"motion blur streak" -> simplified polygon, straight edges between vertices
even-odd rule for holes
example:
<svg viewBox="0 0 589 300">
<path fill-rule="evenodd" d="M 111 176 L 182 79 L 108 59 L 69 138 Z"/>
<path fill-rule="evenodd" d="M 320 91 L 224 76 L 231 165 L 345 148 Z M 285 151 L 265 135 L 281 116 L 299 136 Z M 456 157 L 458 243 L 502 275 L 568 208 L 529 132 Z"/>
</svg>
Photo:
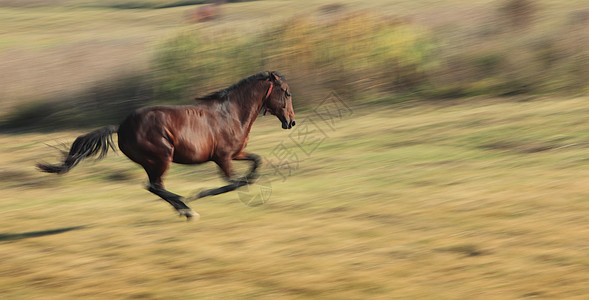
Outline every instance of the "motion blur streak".
<svg viewBox="0 0 589 300">
<path fill-rule="evenodd" d="M 326 1 L 69 0 L 0 0 L 0 189 L 0 299 L 210 299 L 324 299 L 511 299 L 533 297 L 552 299 L 583 299 L 588 295 L 589 161 L 589 7 L 585 0 L 422 0 Z M 137 187 L 147 179 L 143 170 L 119 154 L 97 164 L 82 162 L 65 178 L 38 173 L 33 165 L 51 160 L 77 136 L 120 121 L 136 108 L 154 105 L 188 105 L 249 75 L 279 69 L 289 81 L 297 125 L 288 131 L 278 130 L 275 116 L 257 116 L 247 150 L 261 155 L 260 182 L 236 192 L 189 203 L 203 215 L 200 221 L 188 223 L 171 217 L 166 203 Z M 197 166 L 173 165 L 166 177 L 167 188 L 185 196 L 220 185 L 215 164 Z M 337 99 L 346 104 L 344 111 L 325 109 L 324 99 Z M 237 163 L 238 174 L 244 174 L 250 165 Z M 327 112 L 335 114 L 333 120 L 320 117 Z"/>
</svg>

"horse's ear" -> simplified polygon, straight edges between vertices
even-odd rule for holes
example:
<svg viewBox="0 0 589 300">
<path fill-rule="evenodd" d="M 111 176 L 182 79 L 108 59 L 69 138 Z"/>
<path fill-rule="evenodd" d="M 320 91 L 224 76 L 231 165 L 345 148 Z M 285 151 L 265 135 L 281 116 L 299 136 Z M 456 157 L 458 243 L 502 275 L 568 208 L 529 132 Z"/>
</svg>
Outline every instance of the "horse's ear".
<svg viewBox="0 0 589 300">
<path fill-rule="evenodd" d="M 270 74 L 270 80 L 273 81 L 277 82 L 281 82 L 281 78 L 280 74 L 276 73 L 278 72 L 273 71 L 269 72 Z"/>
</svg>

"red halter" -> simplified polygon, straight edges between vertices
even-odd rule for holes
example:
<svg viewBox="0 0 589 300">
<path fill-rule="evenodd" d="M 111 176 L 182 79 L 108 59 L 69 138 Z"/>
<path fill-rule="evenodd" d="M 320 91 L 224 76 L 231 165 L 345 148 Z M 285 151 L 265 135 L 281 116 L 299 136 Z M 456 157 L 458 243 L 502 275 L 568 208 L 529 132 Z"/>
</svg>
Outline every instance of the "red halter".
<svg viewBox="0 0 589 300">
<path fill-rule="evenodd" d="M 274 85 L 272 81 L 270 81 L 270 86 L 263 100 L 263 102 L 266 102 L 268 99 L 272 91 Z M 267 112 L 268 108 L 267 108 L 266 104 L 262 104 L 264 105 L 264 111 L 263 115 L 265 116 Z"/>
</svg>

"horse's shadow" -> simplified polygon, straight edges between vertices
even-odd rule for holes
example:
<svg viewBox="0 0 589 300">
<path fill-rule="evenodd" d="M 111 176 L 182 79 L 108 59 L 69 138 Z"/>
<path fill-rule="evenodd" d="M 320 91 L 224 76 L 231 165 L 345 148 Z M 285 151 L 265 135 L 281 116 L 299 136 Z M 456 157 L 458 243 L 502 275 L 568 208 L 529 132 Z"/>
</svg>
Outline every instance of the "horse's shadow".
<svg viewBox="0 0 589 300">
<path fill-rule="evenodd" d="M 20 233 L 4 233 L 0 234 L 0 242 L 20 240 L 30 238 L 46 236 L 51 235 L 59 234 L 71 231 L 84 229 L 88 226 L 75 226 L 73 227 L 68 227 L 49 230 L 35 231 L 26 232 Z"/>
</svg>

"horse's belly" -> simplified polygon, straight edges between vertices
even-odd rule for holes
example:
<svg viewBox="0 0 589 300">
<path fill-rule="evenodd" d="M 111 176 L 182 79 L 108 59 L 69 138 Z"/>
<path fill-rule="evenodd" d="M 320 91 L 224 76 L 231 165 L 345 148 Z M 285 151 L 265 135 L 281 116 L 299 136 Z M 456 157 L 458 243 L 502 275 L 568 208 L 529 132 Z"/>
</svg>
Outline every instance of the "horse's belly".
<svg viewBox="0 0 589 300">
<path fill-rule="evenodd" d="M 212 156 L 212 147 L 213 147 L 211 139 L 205 136 L 196 136 L 189 139 L 185 139 L 181 138 L 174 142 L 173 162 L 184 164 L 196 164 L 205 162 L 210 160 Z"/>
<path fill-rule="evenodd" d="M 174 155 L 173 160 L 174 163 L 185 164 L 198 164 L 206 162 L 210 160 L 211 159 L 206 159 L 202 157 L 189 157 L 181 155 Z"/>
</svg>

